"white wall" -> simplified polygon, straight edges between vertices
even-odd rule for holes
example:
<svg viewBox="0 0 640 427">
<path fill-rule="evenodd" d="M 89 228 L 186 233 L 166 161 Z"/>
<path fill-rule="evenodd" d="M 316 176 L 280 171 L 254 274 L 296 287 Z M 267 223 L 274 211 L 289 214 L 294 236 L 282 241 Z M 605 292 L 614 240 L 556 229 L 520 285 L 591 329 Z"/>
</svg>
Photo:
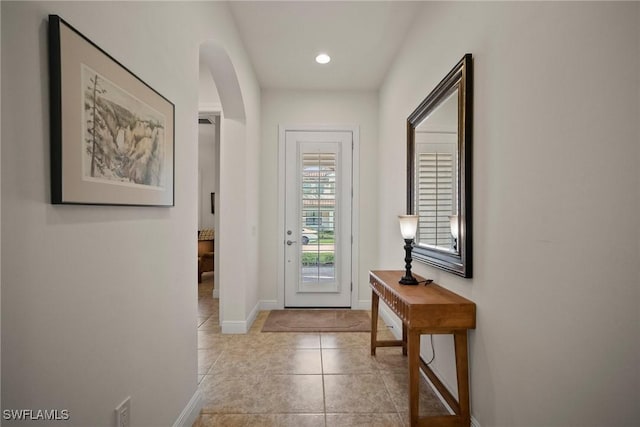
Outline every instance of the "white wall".
<svg viewBox="0 0 640 427">
<path fill-rule="evenodd" d="M 271 89 L 262 91 L 262 145 L 260 185 L 260 222 L 261 226 L 260 245 L 260 300 L 274 302 L 277 298 L 277 254 L 281 247 L 283 237 L 277 235 L 278 211 L 278 125 L 340 124 L 359 125 L 360 133 L 360 193 L 355 196 L 360 210 L 359 240 L 358 244 L 360 261 L 357 267 L 359 274 L 359 301 L 352 301 L 353 306 L 370 306 L 370 291 L 368 287 L 368 270 L 373 267 L 376 255 L 377 237 L 373 231 L 377 224 L 377 211 L 371 207 L 377 205 L 377 197 L 375 173 L 377 164 L 378 136 L 378 106 L 377 93 L 372 91 L 292 91 Z"/>
<path fill-rule="evenodd" d="M 415 270 L 477 303 L 477 329 L 470 334 L 472 413 L 482 426 L 629 426 L 638 424 L 640 386 L 639 233 L 640 229 L 639 154 L 639 16 L 637 3 L 441 3 L 426 3 L 380 92 L 379 210 L 380 214 L 379 267 L 400 268 L 403 254 L 396 217 L 405 207 L 405 118 L 467 51 L 474 54 L 475 79 L 474 104 L 474 277 L 469 281 L 415 262 Z M 436 368 L 449 384 L 454 384 L 452 339 L 440 336 L 436 341 Z"/>
<path fill-rule="evenodd" d="M 230 271 L 229 278 L 234 280 L 229 284 L 231 288 L 242 286 L 239 282 L 238 271 L 243 269 L 246 282 L 244 286 L 246 290 L 245 299 L 245 319 L 248 331 L 259 307 L 259 288 L 262 277 L 262 272 L 259 268 L 259 248 L 260 224 L 263 213 L 260 204 L 261 195 L 260 188 L 260 174 L 263 156 L 263 144 L 261 140 L 261 95 L 259 86 L 256 81 L 251 94 L 258 102 L 247 103 L 247 122 L 245 130 L 246 148 L 243 163 L 228 163 L 230 166 L 236 164 L 236 173 L 241 173 L 245 175 L 244 199 L 245 221 L 242 226 L 245 232 L 243 240 L 242 249 L 238 252 L 232 252 L 228 254 L 230 258 L 234 258 L 234 270 Z M 231 186 L 226 188 L 230 198 L 242 194 L 234 183 L 230 182 Z M 230 228 L 228 231 L 231 238 L 234 228 Z"/>
<path fill-rule="evenodd" d="M 1 385 L 2 371 L 1 367 L 2 365 L 2 360 L 1 356 L 2 350 L 2 344 L 1 311 L 1 292 L 2 286 L 1 261 L 0 263 L 0 383 Z M 0 154 L 2 150 L 1 137 L 2 120 L 1 109 L 1 102 L 0 105 Z M 0 157 L 0 225 L 1 223 L 1 163 L 1 154 Z M 2 391 L 0 386 L 0 408 L 3 408 L 2 395 Z M 0 38 L 2 33 L 1 28 L 2 28 L 1 23 L 2 21 L 1 16 L 1 12 L 2 8 L 0 6 Z M 1 38 L 0 41 L 0 70 L 2 65 L 1 56 Z M 1 87 L 2 85 L 0 80 L 0 99 L 2 94 Z M 0 246 L 0 261 L 1 259 L 1 244 Z M 0 242 L 1 240 L 1 226 L 0 228 Z M 2 423 L 0 420 L 0 426 Z"/>
<path fill-rule="evenodd" d="M 218 117 L 215 125 L 207 124 L 200 124 L 198 127 L 198 133 L 199 149 L 198 153 L 199 175 L 199 182 L 198 225 L 199 229 L 208 228 L 215 229 L 215 214 L 211 214 L 210 199 L 210 192 L 216 192 L 217 188 L 218 175 L 216 165 L 217 163 L 215 145 L 220 142 L 216 140 L 216 129 L 220 124 L 220 118 Z M 220 100 L 216 85 L 210 71 L 207 67 L 206 63 L 200 57 L 199 68 L 199 79 L 198 100 L 200 112 L 210 112 L 212 108 L 217 110 L 221 108 Z"/>
<path fill-rule="evenodd" d="M 210 194 L 216 192 L 217 182 L 216 160 L 215 156 L 216 130 L 214 124 L 199 124 L 198 129 L 198 143 L 199 147 L 198 154 L 199 184 L 199 215 L 198 228 L 202 229 L 206 228 L 215 229 L 215 214 L 211 214 L 211 199 Z"/>
<path fill-rule="evenodd" d="M 199 65 L 199 82 L 198 99 L 201 110 L 205 110 L 209 107 L 220 104 L 220 99 L 215 82 L 203 58 L 200 58 Z"/>
<path fill-rule="evenodd" d="M 196 283 L 197 175 L 198 56 L 201 41 L 214 40 L 227 50 L 236 70 L 247 108 L 247 134 L 257 141 L 259 129 L 259 92 L 254 74 L 225 3 L 73 3 L 34 2 L 12 3 L 2 1 L 2 13 L 2 177 L 2 380 L 3 408 L 69 408 L 72 426 L 112 426 L 114 408 L 129 394 L 132 398 L 132 426 L 171 426 L 197 390 L 196 315 L 197 301 Z M 176 105 L 175 208 L 53 206 L 49 204 L 49 142 L 46 21 L 48 13 L 57 13 L 127 66 Z M 256 258 L 243 260 L 249 271 L 257 271 Z M 233 217 L 242 214 L 231 206 L 226 214 Z M 241 222 L 239 233 L 251 226 Z M 246 198 L 256 197 L 252 188 Z M 244 188 L 234 189 L 244 195 Z"/>
</svg>

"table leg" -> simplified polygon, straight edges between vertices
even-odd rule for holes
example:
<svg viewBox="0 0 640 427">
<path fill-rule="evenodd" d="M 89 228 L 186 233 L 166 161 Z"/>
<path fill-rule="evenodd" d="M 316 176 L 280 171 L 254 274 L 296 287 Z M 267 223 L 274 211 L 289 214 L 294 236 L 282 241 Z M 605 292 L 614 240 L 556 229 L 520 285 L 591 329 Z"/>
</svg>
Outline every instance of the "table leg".
<svg viewBox="0 0 640 427">
<path fill-rule="evenodd" d="M 419 378 L 420 338 L 420 334 L 413 330 L 409 329 L 408 334 L 408 354 L 409 384 L 409 406 L 410 426 L 418 426 L 419 410 Z"/>
<path fill-rule="evenodd" d="M 405 356 L 407 356 L 407 326 L 403 321 L 402 326 L 402 354 Z"/>
<path fill-rule="evenodd" d="M 379 296 L 372 290 L 372 300 L 371 323 L 371 355 L 375 356 L 376 352 L 377 332 L 378 315 L 379 307 Z"/>
<path fill-rule="evenodd" d="M 468 366 L 467 330 L 459 330 L 454 332 L 454 337 L 456 361 L 457 378 L 460 414 L 462 426 L 470 426 L 470 406 L 469 389 Z"/>
</svg>

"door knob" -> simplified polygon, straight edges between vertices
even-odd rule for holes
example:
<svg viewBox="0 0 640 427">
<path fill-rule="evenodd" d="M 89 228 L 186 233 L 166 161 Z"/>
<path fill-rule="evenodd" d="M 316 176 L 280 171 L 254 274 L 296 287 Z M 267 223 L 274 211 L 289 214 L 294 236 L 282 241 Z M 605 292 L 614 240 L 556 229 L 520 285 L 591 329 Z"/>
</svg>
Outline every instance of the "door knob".
<svg viewBox="0 0 640 427">
<path fill-rule="evenodd" d="M 290 246 L 291 245 L 294 243 L 296 243 L 296 241 L 288 240 L 287 239 L 286 244 Z"/>
</svg>

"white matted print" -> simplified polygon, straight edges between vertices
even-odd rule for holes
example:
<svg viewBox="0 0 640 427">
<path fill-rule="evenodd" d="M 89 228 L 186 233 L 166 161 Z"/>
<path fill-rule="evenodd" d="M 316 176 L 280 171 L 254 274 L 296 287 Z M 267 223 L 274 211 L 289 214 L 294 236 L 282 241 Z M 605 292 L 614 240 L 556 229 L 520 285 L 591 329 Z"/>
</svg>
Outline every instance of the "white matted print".
<svg viewBox="0 0 640 427">
<path fill-rule="evenodd" d="M 92 204 L 158 206 L 174 206 L 174 105 L 59 17 L 52 14 L 50 21 L 51 126 L 52 204 Z"/>
</svg>

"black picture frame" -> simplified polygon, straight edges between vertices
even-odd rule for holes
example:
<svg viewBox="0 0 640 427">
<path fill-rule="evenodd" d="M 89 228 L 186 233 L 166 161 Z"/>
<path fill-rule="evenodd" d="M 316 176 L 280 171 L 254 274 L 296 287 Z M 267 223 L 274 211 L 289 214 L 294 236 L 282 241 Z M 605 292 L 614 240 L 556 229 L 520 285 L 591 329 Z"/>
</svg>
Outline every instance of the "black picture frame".
<svg viewBox="0 0 640 427">
<path fill-rule="evenodd" d="M 171 207 L 175 205 L 175 105 L 106 52 L 57 15 L 49 15 L 49 40 L 51 187 L 51 204 L 73 204 Z"/>
<path fill-rule="evenodd" d="M 452 92 L 458 90 L 458 108 L 457 139 L 458 161 L 457 167 L 458 221 L 458 237 L 455 251 L 450 251 L 434 246 L 429 247 L 416 244 L 413 249 L 412 256 L 416 260 L 466 278 L 471 278 L 473 270 L 472 221 L 472 182 L 473 84 L 473 65 L 472 54 L 467 53 L 420 104 L 407 119 L 407 214 L 417 214 L 415 195 L 415 139 L 416 129 L 422 121 L 427 119 Z"/>
<path fill-rule="evenodd" d="M 214 214 L 215 214 L 215 193 L 212 192 L 211 195 L 211 213 Z"/>
</svg>

